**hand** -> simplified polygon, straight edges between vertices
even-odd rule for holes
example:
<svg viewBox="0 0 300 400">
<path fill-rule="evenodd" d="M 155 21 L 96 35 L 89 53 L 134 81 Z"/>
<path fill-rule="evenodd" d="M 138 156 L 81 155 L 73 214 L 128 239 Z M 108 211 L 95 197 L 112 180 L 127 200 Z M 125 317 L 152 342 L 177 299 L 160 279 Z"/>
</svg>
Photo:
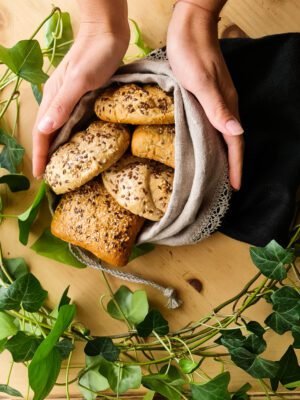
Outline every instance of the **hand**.
<svg viewBox="0 0 300 400">
<path fill-rule="evenodd" d="M 217 15 L 196 5 L 183 2 L 177 2 L 168 30 L 167 43 L 167 53 L 174 74 L 183 87 L 193 93 L 200 103 L 212 125 L 222 133 L 228 148 L 229 174 L 231 186 L 236 190 L 240 190 L 243 158 L 243 139 L 241 135 L 244 131 L 239 122 L 238 103 L 238 97 L 220 49 L 217 33 Z"/>
<path fill-rule="evenodd" d="M 33 175 L 38 178 L 43 174 L 47 160 L 49 144 L 52 140 L 55 133 L 68 119 L 73 109 L 80 98 L 87 92 L 101 86 L 108 80 L 118 67 L 128 47 L 130 31 L 128 25 L 120 31 L 116 32 L 111 31 L 96 23 L 89 22 L 81 24 L 79 33 L 73 45 L 61 63 L 53 73 L 46 83 L 44 87 L 43 99 L 39 109 L 33 131 Z"/>
</svg>

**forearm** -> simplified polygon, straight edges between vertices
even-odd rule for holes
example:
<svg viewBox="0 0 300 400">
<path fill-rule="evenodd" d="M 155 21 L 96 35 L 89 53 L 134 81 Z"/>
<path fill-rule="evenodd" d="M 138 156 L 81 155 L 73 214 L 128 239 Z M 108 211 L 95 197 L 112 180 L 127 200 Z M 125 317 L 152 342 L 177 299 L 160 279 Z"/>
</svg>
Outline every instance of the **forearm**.
<svg viewBox="0 0 300 400">
<path fill-rule="evenodd" d="M 98 25 L 107 29 L 108 30 L 118 31 L 128 28 L 128 15 L 127 0 L 77 0 L 79 5 L 80 13 L 80 19 L 81 25 L 88 24 L 93 24 L 96 26 Z"/>
</svg>

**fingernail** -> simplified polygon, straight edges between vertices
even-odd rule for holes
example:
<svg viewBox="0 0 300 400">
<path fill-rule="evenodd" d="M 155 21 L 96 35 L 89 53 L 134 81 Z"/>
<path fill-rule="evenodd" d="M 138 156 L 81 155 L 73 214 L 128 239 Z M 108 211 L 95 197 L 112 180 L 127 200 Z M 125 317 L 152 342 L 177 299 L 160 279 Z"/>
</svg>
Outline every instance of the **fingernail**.
<svg viewBox="0 0 300 400">
<path fill-rule="evenodd" d="M 244 131 L 241 125 L 237 120 L 234 119 L 230 119 L 232 120 L 227 121 L 225 126 L 229 133 L 233 135 L 241 135 Z"/>
<path fill-rule="evenodd" d="M 43 133 L 47 133 L 53 129 L 54 125 L 54 122 L 51 117 L 45 116 L 40 121 L 38 125 L 38 130 Z"/>
</svg>

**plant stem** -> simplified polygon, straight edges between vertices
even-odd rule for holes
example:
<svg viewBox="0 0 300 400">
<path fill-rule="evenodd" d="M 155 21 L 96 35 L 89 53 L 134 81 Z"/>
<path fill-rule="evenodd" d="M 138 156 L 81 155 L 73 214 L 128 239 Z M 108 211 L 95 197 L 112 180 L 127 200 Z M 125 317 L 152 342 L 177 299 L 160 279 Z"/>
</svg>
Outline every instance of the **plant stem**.
<svg viewBox="0 0 300 400">
<path fill-rule="evenodd" d="M 20 78 L 18 77 L 15 84 L 14 88 L 11 94 L 4 107 L 1 111 L 0 116 L 0 120 L 1 120 L 3 116 L 6 112 L 18 88 L 20 80 Z"/>
<path fill-rule="evenodd" d="M 8 387 L 10 380 L 14 364 L 14 361 L 11 361 L 11 363 L 7 379 L 6 384 Z"/>
</svg>

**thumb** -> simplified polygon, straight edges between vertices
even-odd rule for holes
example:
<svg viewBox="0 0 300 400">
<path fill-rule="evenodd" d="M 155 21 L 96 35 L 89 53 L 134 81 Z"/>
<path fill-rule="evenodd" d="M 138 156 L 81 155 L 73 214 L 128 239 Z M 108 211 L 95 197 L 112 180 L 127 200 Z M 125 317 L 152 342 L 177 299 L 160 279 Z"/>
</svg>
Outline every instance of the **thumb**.
<svg viewBox="0 0 300 400">
<path fill-rule="evenodd" d="M 206 115 L 211 123 L 217 130 L 226 135 L 234 136 L 237 135 L 241 135 L 244 131 L 239 121 L 232 112 L 231 112 L 216 83 L 212 81 L 208 81 L 207 83 L 198 90 L 194 90 L 194 94 L 202 106 L 204 110 Z M 235 97 L 237 101 L 237 96 L 234 91 L 231 97 Z"/>
<path fill-rule="evenodd" d="M 69 86 L 63 85 L 51 102 L 41 118 L 38 122 L 37 128 L 40 133 L 45 134 L 49 134 L 55 131 L 61 127 L 68 119 L 75 106 L 81 97 L 85 92 L 83 89 L 78 87 L 71 90 Z"/>
</svg>

